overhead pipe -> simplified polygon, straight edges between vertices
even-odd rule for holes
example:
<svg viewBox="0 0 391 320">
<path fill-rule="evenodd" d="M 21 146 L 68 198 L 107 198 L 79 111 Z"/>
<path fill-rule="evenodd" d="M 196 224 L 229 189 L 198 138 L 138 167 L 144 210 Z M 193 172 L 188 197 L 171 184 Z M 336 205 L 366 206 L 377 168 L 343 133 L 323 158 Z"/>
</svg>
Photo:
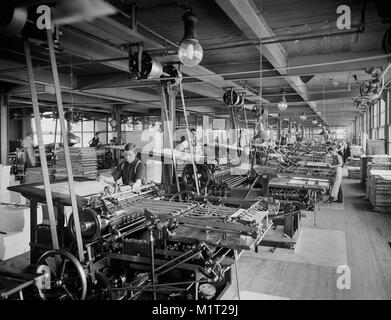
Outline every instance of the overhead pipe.
<svg viewBox="0 0 391 320">
<path fill-rule="evenodd" d="M 276 68 L 257 70 L 252 70 L 236 72 L 220 73 L 214 74 L 214 76 L 234 76 L 250 74 L 254 73 L 261 74 L 268 72 L 278 71 L 285 70 L 289 70 L 318 67 L 336 65 L 340 64 L 353 63 L 371 60 L 387 59 L 391 57 L 391 54 L 383 54 L 385 55 L 380 55 L 360 58 L 348 59 L 338 61 L 318 63 L 298 66 L 288 66 L 281 68 Z M 113 58 L 90 60 L 82 62 L 75 62 L 71 64 L 73 65 L 81 65 L 95 63 L 107 62 L 114 61 L 127 60 L 129 57 L 116 57 L 118 58 Z M 183 76 L 181 78 L 182 80 L 198 78 L 206 77 L 210 77 L 210 74 L 197 74 L 199 75 Z M 3 73 L 10 73 L 22 70 L 19 68 L 12 69 L 6 69 L 0 70 L 0 74 Z M 281 76 L 299 76 L 312 75 L 315 73 L 306 73 L 302 74 L 286 74 Z M 178 77 L 169 77 L 164 80 L 176 80 Z M 151 79 L 142 79 L 137 81 L 139 82 L 151 81 Z M 59 67 L 72 66 L 69 64 L 64 64 L 57 66 Z M 43 67 L 36 67 L 35 69 L 49 68 L 49 66 L 45 66 Z M 274 75 L 271 77 L 278 77 L 278 75 Z M 234 81 L 236 79 L 229 79 L 230 81 Z M 239 80 L 245 80 L 244 78 Z"/>
</svg>

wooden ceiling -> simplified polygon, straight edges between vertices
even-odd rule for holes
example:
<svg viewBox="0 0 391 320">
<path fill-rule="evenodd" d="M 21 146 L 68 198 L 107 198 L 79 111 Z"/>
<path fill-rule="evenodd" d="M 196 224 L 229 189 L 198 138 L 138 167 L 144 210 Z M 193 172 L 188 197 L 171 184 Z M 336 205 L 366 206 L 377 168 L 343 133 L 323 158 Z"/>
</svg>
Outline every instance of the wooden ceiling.
<svg viewBox="0 0 391 320">
<path fill-rule="evenodd" d="M 285 90 L 289 108 L 280 115 L 298 121 L 301 113 L 306 113 L 308 126 L 313 117 L 322 118 L 331 127 L 349 125 L 358 113 L 353 104 L 353 98 L 357 96 L 360 82 L 370 77 L 365 70 L 371 67 L 385 67 L 389 61 L 384 58 L 371 58 L 383 54 L 381 40 L 388 25 L 382 23 L 372 2 L 368 2 L 365 13 L 365 32 L 337 35 L 336 21 L 338 17 L 336 10 L 341 1 L 334 0 L 141 0 L 112 0 L 108 1 L 120 10 L 116 15 L 63 27 L 60 41 L 64 51 L 57 55 L 66 104 L 72 98 L 80 109 L 89 108 L 96 101 L 96 111 L 110 114 L 111 108 L 120 104 L 128 112 L 147 113 L 160 107 L 159 97 L 155 87 L 157 81 L 136 81 L 128 78 L 127 45 L 142 42 L 146 50 L 162 62 L 177 61 L 176 48 L 183 35 L 183 9 L 179 4 L 190 6 L 198 17 L 197 32 L 199 40 L 204 49 L 204 57 L 199 67 L 181 67 L 186 100 L 193 111 L 206 110 L 210 115 L 224 107 L 221 97 L 227 88 L 235 87 L 246 94 L 246 104 L 255 104 L 259 96 L 263 97 L 271 113 L 278 112 L 276 105 L 281 98 L 281 89 Z M 0 80 L 11 84 L 9 94 L 15 101 L 27 98 L 26 94 L 19 94 L 27 91 L 24 57 L 21 40 L 2 34 L 0 38 L 3 44 L 0 53 Z M 42 47 L 33 46 L 34 65 L 38 73 L 39 90 L 42 103 L 55 101 L 54 97 L 45 93 L 45 86 L 52 84 L 47 50 Z M 352 9 L 352 28 L 361 24 L 362 1 L 348 0 L 343 2 Z M 261 34 L 261 39 L 279 36 L 290 37 L 290 41 L 257 46 Z M 137 29 L 132 29 L 131 12 L 132 4 L 137 6 Z M 296 34 L 317 35 L 322 32 L 329 32 L 329 36 L 296 39 Z M 11 102 L 14 107 L 19 106 L 20 102 Z M 334 116 L 338 111 L 342 111 L 339 117 Z M 350 62 L 332 64 L 342 60 Z M 368 60 L 354 60 L 364 57 Z"/>
</svg>

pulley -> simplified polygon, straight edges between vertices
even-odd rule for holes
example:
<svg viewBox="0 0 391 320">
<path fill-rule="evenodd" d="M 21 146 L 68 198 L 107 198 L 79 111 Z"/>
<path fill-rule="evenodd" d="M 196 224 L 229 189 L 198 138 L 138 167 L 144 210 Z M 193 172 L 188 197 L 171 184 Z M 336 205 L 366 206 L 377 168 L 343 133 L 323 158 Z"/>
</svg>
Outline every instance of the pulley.
<svg viewBox="0 0 391 320">
<path fill-rule="evenodd" d="M 171 64 L 168 64 L 163 67 L 163 73 L 161 77 L 162 81 L 171 83 L 172 86 L 177 86 L 182 80 L 182 74 L 175 66 Z M 165 78 L 170 78 L 167 80 L 165 80 Z"/>
<path fill-rule="evenodd" d="M 183 170 L 182 177 L 182 182 L 185 186 L 185 187 L 190 189 L 194 189 L 196 188 L 196 184 L 195 179 L 198 179 L 200 189 L 207 187 L 206 188 L 210 186 L 213 181 L 213 178 L 212 173 L 208 165 L 204 164 L 196 164 L 196 168 L 197 172 L 195 176 L 194 174 L 193 165 L 191 164 L 186 164 Z"/>
<path fill-rule="evenodd" d="M 72 254 L 64 250 L 49 250 L 42 255 L 36 263 L 37 267 L 36 271 L 38 275 L 43 273 L 42 278 L 37 280 L 36 284 L 40 298 L 44 300 L 83 300 L 86 298 L 87 288 L 87 280 L 86 273 L 81 264 Z"/>
<path fill-rule="evenodd" d="M 144 52 L 138 52 L 130 55 L 129 60 L 129 69 L 131 77 L 138 80 L 145 79 L 156 79 L 161 77 L 163 70 L 161 63 L 151 57 L 148 53 Z"/>
<path fill-rule="evenodd" d="M 224 93 L 223 98 L 223 100 L 227 106 L 235 106 L 240 104 L 240 96 L 237 92 L 236 93 L 232 87 L 231 89 L 230 89 Z"/>
<path fill-rule="evenodd" d="M 91 242 L 97 239 L 101 236 L 101 232 L 104 226 L 102 225 L 101 220 L 98 213 L 92 209 L 87 207 L 83 210 L 79 212 L 80 227 L 83 241 L 87 242 Z M 70 217 L 68 225 L 71 235 L 75 238 L 74 222 L 73 217 L 73 213 Z"/>
</svg>

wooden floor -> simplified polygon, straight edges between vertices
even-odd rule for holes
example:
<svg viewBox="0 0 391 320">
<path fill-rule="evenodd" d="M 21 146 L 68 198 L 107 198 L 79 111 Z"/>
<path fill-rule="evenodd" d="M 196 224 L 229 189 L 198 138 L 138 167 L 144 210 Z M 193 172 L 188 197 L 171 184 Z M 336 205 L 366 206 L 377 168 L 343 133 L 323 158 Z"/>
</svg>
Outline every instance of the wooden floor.
<svg viewBox="0 0 391 320">
<path fill-rule="evenodd" d="M 301 252 L 297 252 L 277 249 L 274 254 L 264 247 L 259 253 L 251 252 L 245 252 L 240 258 L 238 263 L 239 277 L 239 291 L 257 293 L 271 297 L 277 296 L 292 299 L 391 299 L 391 248 L 389 244 L 391 237 L 391 214 L 380 214 L 371 210 L 368 201 L 364 199 L 364 193 L 359 180 L 343 178 L 343 185 L 344 203 L 328 207 L 322 206 L 316 216 L 316 227 L 314 227 L 313 216 L 309 215 L 303 221 L 303 227 L 316 229 L 312 233 L 338 235 L 337 239 L 330 239 L 330 246 L 336 247 L 336 259 L 325 260 L 330 254 L 330 250 L 319 250 L 317 259 L 306 259 Z M 344 261 L 343 255 L 351 271 L 351 290 L 339 290 L 336 285 L 339 275 L 335 263 L 331 260 Z M 236 279 L 233 279 L 233 284 L 225 294 L 222 299 L 237 299 Z M 314 238 L 314 247 L 319 245 Z"/>
</svg>

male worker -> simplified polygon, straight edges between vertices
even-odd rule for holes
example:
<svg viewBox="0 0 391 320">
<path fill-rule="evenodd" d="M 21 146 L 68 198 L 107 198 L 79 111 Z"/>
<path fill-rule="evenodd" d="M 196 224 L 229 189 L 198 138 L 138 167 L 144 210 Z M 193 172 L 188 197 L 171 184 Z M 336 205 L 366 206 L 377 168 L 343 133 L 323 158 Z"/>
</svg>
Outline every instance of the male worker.
<svg viewBox="0 0 391 320">
<path fill-rule="evenodd" d="M 331 197 L 330 202 L 337 202 L 338 200 L 338 195 L 342 180 L 342 168 L 343 162 L 342 158 L 337 152 L 336 148 L 332 146 L 328 148 L 328 152 L 332 155 L 332 163 L 327 165 L 331 168 L 335 168 L 336 172 L 335 180 L 333 186 L 332 185 Z"/>
<path fill-rule="evenodd" d="M 176 150 L 182 153 L 183 153 L 188 151 L 189 145 L 188 140 L 187 142 L 185 136 L 181 136 L 181 142 L 175 147 L 175 151 Z M 179 165 L 182 165 L 186 162 L 185 161 L 180 159 L 176 159 L 176 163 Z"/>
<path fill-rule="evenodd" d="M 145 165 L 140 159 L 136 158 L 137 153 L 135 144 L 131 143 L 127 143 L 124 148 L 124 160 L 115 170 L 113 174 L 115 182 L 121 178 L 124 185 L 133 185 L 133 187 L 137 187 L 141 186 L 142 180 L 145 179 Z"/>
<path fill-rule="evenodd" d="M 35 167 L 35 161 L 34 146 L 33 135 L 30 131 L 23 140 L 22 142 L 22 146 L 24 150 L 23 158 L 24 162 L 24 168 L 27 169 L 25 168 Z"/>
<path fill-rule="evenodd" d="M 95 133 L 94 137 L 89 141 L 89 146 L 92 147 L 96 148 L 101 146 L 101 143 L 99 137 L 99 133 Z"/>
</svg>

